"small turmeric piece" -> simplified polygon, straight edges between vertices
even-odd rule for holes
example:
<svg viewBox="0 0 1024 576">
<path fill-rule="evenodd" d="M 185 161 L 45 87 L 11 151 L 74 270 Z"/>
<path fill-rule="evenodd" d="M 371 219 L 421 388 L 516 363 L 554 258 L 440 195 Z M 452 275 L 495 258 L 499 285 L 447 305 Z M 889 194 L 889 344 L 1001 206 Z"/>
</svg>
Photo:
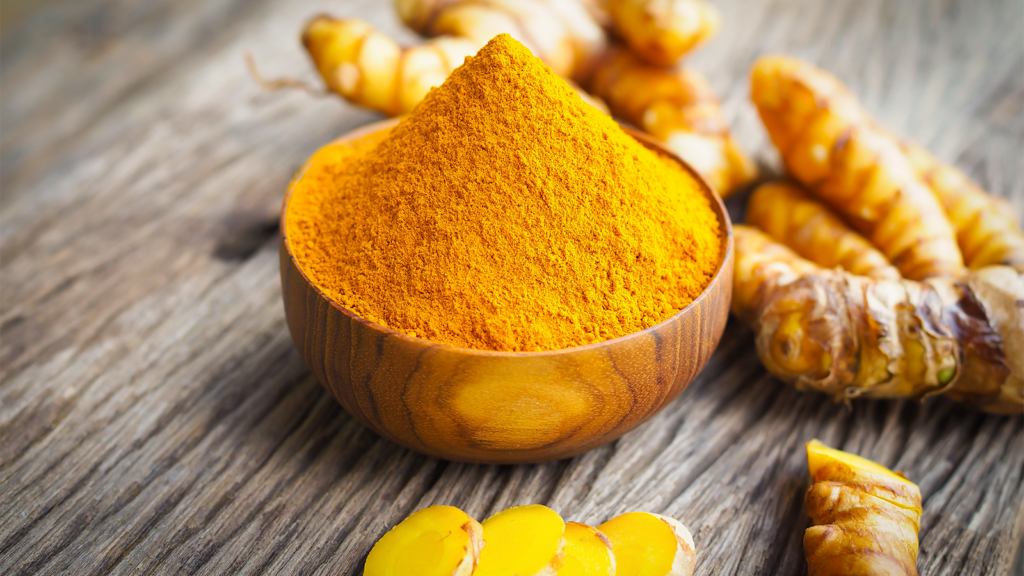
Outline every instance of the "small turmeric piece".
<svg viewBox="0 0 1024 576">
<path fill-rule="evenodd" d="M 734 282 L 733 311 L 753 328 L 758 354 L 766 368 L 776 377 L 795 384 L 797 388 L 822 391 L 839 400 L 858 398 L 923 398 L 940 393 L 992 413 L 1013 414 L 1024 412 L 1024 306 L 1024 275 L 1010 267 L 992 266 L 972 271 L 960 279 L 940 277 L 924 281 L 875 279 L 818 267 L 756 229 L 738 224 L 734 229 L 736 252 Z"/>
<path fill-rule="evenodd" d="M 843 222 L 827 207 L 811 198 L 795 185 L 780 182 L 760 185 L 747 201 L 746 222 L 758 227 L 802 256 L 825 268 L 841 267 L 850 273 L 877 278 L 900 279 L 900 273 L 873 245 Z"/>
<path fill-rule="evenodd" d="M 606 102 L 614 115 L 638 126 L 696 169 L 723 198 L 757 177 L 756 166 L 743 152 L 730 135 L 718 101 L 708 82 L 696 71 L 684 68 L 663 68 L 646 64 L 635 55 L 620 46 L 608 50 L 595 67 L 592 78 L 584 82 L 584 86 Z"/>
<path fill-rule="evenodd" d="M 648 63 L 658 66 L 669 66 L 677 63 L 685 54 L 714 37 L 720 26 L 720 13 L 715 7 L 703 0 L 607 0 L 606 7 L 616 30 L 635 53 Z"/>
<path fill-rule="evenodd" d="M 507 509 L 492 516 L 482 523 L 484 544 L 479 564 L 472 576 L 553 576 L 563 563 L 565 542 L 564 537 L 565 524 L 557 513 L 543 505 L 527 505 Z"/>
<path fill-rule="evenodd" d="M 307 24 L 302 37 L 303 43 L 328 88 L 354 103 L 393 116 L 407 114 L 434 87 L 441 84 L 452 70 L 463 63 L 465 57 L 475 54 L 482 44 L 463 38 L 445 37 L 435 38 L 420 46 L 404 48 L 362 20 L 352 19 L 336 19 L 322 15 L 316 17 Z"/>
<path fill-rule="evenodd" d="M 808 465 L 814 482 L 806 494 L 806 508 L 815 526 L 806 529 L 803 542 L 808 565 L 808 576 L 897 575 L 915 576 L 922 503 L 920 489 L 904 476 L 867 459 L 825 446 L 816 439 L 807 444 Z"/>
<path fill-rule="evenodd" d="M 692 576 L 696 560 L 695 545 L 691 534 L 685 526 L 674 519 L 657 514 L 642 512 L 629 512 L 616 517 L 600 525 L 598 529 L 606 535 L 612 544 L 616 565 L 616 574 L 622 576 Z"/>
<path fill-rule="evenodd" d="M 990 195 L 976 185 L 955 167 L 941 163 L 927 150 L 915 144 L 901 142 L 902 148 L 919 174 L 939 199 L 956 232 L 959 246 L 968 267 L 974 269 L 997 264 L 1011 266 L 1024 270 L 1024 237 L 1014 216 L 1015 211 L 1005 200 Z"/>
<path fill-rule="evenodd" d="M 588 525 L 569 521 L 565 525 L 564 540 L 565 538 L 564 562 L 557 572 L 557 576 L 615 576 L 617 572 L 615 558 L 610 540 L 600 530 Z"/>
<path fill-rule="evenodd" d="M 780 56 L 770 56 L 759 59 L 752 71 L 752 98 L 769 133 L 790 173 L 848 219 L 854 227 L 867 236 L 907 278 L 919 280 L 934 276 L 955 276 L 964 272 L 964 265 L 953 228 L 937 198 L 918 176 L 910 162 L 894 141 L 876 126 L 851 93 L 834 77 L 802 61 Z"/>
<path fill-rule="evenodd" d="M 412 574 L 423 576 L 469 576 L 473 574 L 479 560 L 484 541 L 482 526 L 460 509 L 450 506 L 432 506 L 413 513 L 383 536 L 374 546 L 367 558 L 364 569 L 364 576 L 406 576 Z"/>
</svg>

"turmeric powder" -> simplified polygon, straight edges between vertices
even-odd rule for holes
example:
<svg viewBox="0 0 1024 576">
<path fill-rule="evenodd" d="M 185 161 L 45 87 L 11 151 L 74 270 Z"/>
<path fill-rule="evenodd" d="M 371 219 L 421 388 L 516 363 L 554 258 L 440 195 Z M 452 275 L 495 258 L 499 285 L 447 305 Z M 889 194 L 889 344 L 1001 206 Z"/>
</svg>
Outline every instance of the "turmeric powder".
<svg viewBox="0 0 1024 576">
<path fill-rule="evenodd" d="M 405 334 L 463 348 L 505 351 L 530 351 L 559 349 L 612 339 L 656 325 L 689 304 L 706 288 L 722 259 L 721 225 L 696 179 L 669 158 L 663 158 L 632 139 L 606 115 L 583 103 L 570 86 L 508 35 L 499 35 L 456 70 L 391 131 L 321 150 L 293 189 L 286 216 L 286 236 L 299 267 L 328 297 L 370 320 Z"/>
</svg>

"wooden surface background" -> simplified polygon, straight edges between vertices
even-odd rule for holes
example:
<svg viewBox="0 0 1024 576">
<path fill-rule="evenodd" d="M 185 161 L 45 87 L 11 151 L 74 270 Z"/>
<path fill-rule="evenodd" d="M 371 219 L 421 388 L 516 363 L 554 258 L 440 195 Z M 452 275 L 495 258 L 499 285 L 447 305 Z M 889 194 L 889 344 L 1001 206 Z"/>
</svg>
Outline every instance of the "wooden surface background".
<svg viewBox="0 0 1024 576">
<path fill-rule="evenodd" d="M 513 504 L 545 502 L 570 519 L 595 523 L 632 508 L 667 513 L 685 522 L 695 534 L 699 575 L 800 574 L 805 570 L 801 545 L 807 477 L 802 444 L 814 436 L 903 470 L 921 486 L 925 500 L 919 567 L 921 574 L 1003 574 L 1012 571 L 1024 528 L 1024 419 L 985 416 L 948 402 L 855 402 L 850 409 L 818 395 L 798 393 L 767 376 L 753 354 L 750 333 L 732 321 L 720 348 L 695 384 L 652 421 L 613 443 L 576 458 L 542 465 L 508 467 L 455 464 L 422 457 L 378 438 L 346 415 L 303 366 L 285 329 L 278 276 L 276 218 L 289 176 L 319 145 L 376 117 L 330 98 L 315 99 L 300 91 L 265 93 L 247 77 L 242 54 L 252 49 L 265 73 L 314 77 L 296 38 L 305 19 L 320 11 L 366 18 L 390 32 L 401 33 L 388 1 L 14 0 L 2 3 L 0 48 L 0 572 L 7 574 L 265 573 L 354 575 L 376 538 L 411 511 L 436 502 L 458 505 L 479 519 Z M 725 14 L 721 35 L 690 62 L 712 79 L 740 141 L 769 167 L 778 163 L 747 99 L 747 67 L 761 52 L 780 51 L 811 59 L 844 78 L 884 123 L 959 165 L 985 186 L 1024 208 L 1024 2 L 983 0 L 715 0 Z"/>
</svg>

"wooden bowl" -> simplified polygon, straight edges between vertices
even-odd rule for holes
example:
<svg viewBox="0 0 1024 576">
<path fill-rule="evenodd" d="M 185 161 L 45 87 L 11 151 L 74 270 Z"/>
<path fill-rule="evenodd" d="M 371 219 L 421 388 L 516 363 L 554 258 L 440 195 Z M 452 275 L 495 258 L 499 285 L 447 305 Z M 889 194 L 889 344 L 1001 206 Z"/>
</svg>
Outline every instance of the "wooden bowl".
<svg viewBox="0 0 1024 576">
<path fill-rule="evenodd" d="M 697 179 L 721 222 L 724 237 L 722 263 L 706 290 L 690 305 L 658 325 L 633 334 L 594 344 L 554 351 L 516 353 L 462 349 L 408 336 L 370 322 L 328 298 L 300 271 L 289 248 L 284 220 L 291 191 L 306 171 L 303 167 L 292 182 L 282 208 L 280 258 L 284 305 L 290 333 L 307 366 L 350 414 L 380 435 L 422 453 L 451 460 L 503 464 L 537 462 L 570 457 L 613 440 L 649 418 L 680 394 L 703 368 L 718 343 L 728 318 L 733 276 L 733 238 L 730 220 L 720 200 L 694 170 L 642 133 L 626 128 L 641 144 L 677 161 Z M 343 141 L 395 126 L 395 119 L 368 125 L 337 140 Z"/>
</svg>

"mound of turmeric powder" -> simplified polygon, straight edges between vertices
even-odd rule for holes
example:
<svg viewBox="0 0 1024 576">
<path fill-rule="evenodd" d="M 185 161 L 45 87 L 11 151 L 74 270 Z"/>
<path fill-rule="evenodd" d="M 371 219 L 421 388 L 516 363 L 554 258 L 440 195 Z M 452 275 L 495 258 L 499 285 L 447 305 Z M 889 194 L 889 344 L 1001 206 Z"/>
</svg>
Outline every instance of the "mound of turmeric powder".
<svg viewBox="0 0 1024 576">
<path fill-rule="evenodd" d="M 292 192 L 286 216 L 286 236 L 300 269 L 330 298 L 368 319 L 407 334 L 457 347 L 503 351 L 534 351 L 567 348 L 622 336 L 656 325 L 693 301 L 705 289 L 721 260 L 720 223 L 696 181 L 675 163 L 642 147 L 607 116 L 582 101 L 573 89 L 509 35 L 496 36 L 474 57 L 469 58 L 392 130 L 320 150 Z"/>
</svg>

